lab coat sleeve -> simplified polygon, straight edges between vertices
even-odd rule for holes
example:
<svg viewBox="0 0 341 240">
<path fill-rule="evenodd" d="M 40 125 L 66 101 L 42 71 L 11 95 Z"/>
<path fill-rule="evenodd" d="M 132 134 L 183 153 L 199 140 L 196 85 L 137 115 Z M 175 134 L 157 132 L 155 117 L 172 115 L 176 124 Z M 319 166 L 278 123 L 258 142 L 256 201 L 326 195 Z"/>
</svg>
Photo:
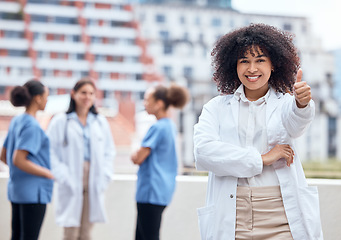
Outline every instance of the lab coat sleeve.
<svg viewBox="0 0 341 240">
<path fill-rule="evenodd" d="M 298 108 L 296 104 L 296 102 L 294 96 L 287 94 L 286 93 L 285 99 L 286 97 L 285 101 L 282 106 L 282 122 L 290 137 L 295 138 L 300 137 L 305 131 L 312 121 L 315 115 L 315 106 L 313 100 L 310 101 L 308 105 L 304 108 Z"/>
<path fill-rule="evenodd" d="M 104 185 L 105 189 L 113 178 L 113 170 L 114 166 L 113 165 L 114 159 L 116 155 L 116 151 L 114 141 L 111 133 L 111 129 L 109 124 L 107 120 L 103 117 L 103 123 L 105 138 L 105 159 L 104 164 L 105 164 L 104 169 L 105 179 Z"/>
<path fill-rule="evenodd" d="M 52 173 L 58 183 L 65 184 L 63 183 L 68 182 L 69 171 L 68 168 L 65 163 L 62 162 L 62 149 L 63 139 L 65 131 L 66 118 L 65 116 L 65 120 L 62 115 L 55 115 L 57 116 L 53 117 L 49 124 L 48 128 L 46 132 L 48 137 L 49 137 L 50 143 L 50 149 L 51 169 Z"/>
<path fill-rule="evenodd" d="M 218 176 L 232 176 L 241 178 L 252 177 L 261 173 L 263 168 L 263 164 L 261 155 L 254 147 L 247 148 L 243 148 L 233 143 L 233 138 L 230 143 L 221 141 L 219 133 L 220 124 L 225 124 L 219 122 L 219 112 L 221 111 L 221 107 L 227 107 L 226 104 L 219 104 L 220 98 L 215 98 L 205 105 L 204 107 L 198 123 L 194 127 L 194 153 L 197 170 L 209 171 Z"/>
</svg>

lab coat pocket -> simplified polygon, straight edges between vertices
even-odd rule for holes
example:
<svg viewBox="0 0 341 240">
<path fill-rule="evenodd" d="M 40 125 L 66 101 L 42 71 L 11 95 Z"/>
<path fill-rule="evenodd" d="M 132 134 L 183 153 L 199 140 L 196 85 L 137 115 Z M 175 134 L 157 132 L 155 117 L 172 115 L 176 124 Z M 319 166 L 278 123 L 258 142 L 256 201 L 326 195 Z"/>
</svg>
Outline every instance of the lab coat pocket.
<svg viewBox="0 0 341 240">
<path fill-rule="evenodd" d="M 58 194 L 56 195 L 58 196 L 57 203 L 56 212 L 57 216 L 64 216 L 66 212 L 72 212 L 74 207 L 74 204 L 70 202 L 73 197 L 74 197 L 75 193 L 75 188 L 74 184 L 71 183 L 73 182 L 66 182 L 62 184 L 58 184 L 57 191 Z"/>
<path fill-rule="evenodd" d="M 201 240 L 213 240 L 213 233 L 215 210 L 215 206 L 213 205 L 209 205 L 211 206 L 208 206 L 197 209 L 197 211 L 199 222 L 199 226 L 201 238 Z"/>
<path fill-rule="evenodd" d="M 322 239 L 321 232 L 320 212 L 318 190 L 316 186 L 308 186 L 310 187 L 305 187 L 299 188 L 299 199 L 302 217 L 302 219 L 306 228 L 307 234 L 309 235 L 309 239 Z"/>
</svg>

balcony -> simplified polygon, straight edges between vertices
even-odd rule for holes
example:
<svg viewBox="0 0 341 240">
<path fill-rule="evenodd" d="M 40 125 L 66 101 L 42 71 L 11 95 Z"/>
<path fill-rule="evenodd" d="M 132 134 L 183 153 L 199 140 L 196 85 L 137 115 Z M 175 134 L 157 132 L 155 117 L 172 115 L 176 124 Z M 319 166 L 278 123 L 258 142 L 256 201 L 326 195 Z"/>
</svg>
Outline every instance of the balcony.
<svg viewBox="0 0 341 240">
<path fill-rule="evenodd" d="M 113 38 L 126 39 L 134 39 L 137 37 L 137 33 L 135 29 L 123 27 L 108 27 L 92 26 L 88 26 L 86 29 L 86 33 L 88 36 L 103 37 Z"/>
<path fill-rule="evenodd" d="M 29 28 L 32 33 L 33 32 L 42 33 L 46 34 L 47 33 L 71 35 L 81 35 L 82 32 L 81 27 L 80 25 L 63 24 L 49 23 L 34 23 L 34 22 L 29 25 Z"/>
<path fill-rule="evenodd" d="M 23 32 L 25 29 L 25 25 L 23 21 L 7 20 L 0 20 L 0 30 L 15 31 L 19 31 Z M 1 13 L 1 8 L 0 11 Z"/>
<path fill-rule="evenodd" d="M 6 38 L 0 38 L 0 49 L 23 50 L 28 50 L 29 46 L 29 44 L 28 40 L 24 39 L 20 39 Z"/>
<path fill-rule="evenodd" d="M 142 51 L 140 47 L 134 45 L 120 44 L 106 44 L 108 45 L 102 44 L 92 44 L 89 49 L 90 52 L 95 55 L 107 55 L 120 56 L 135 57 L 139 57 L 142 53 Z"/>
<path fill-rule="evenodd" d="M 176 192 L 170 205 L 166 209 L 163 218 L 161 229 L 161 239 L 166 240 L 195 240 L 200 239 L 197 221 L 196 209 L 205 205 L 205 200 L 207 181 L 207 177 L 183 176 L 178 176 Z M 107 192 L 106 206 L 109 222 L 105 224 L 96 224 L 94 228 L 93 239 L 109 240 L 114 239 L 124 240 L 134 238 L 136 215 L 135 195 L 136 183 L 136 175 L 128 175 L 116 174 L 113 182 L 111 183 Z M 318 186 L 320 197 L 321 218 L 324 235 L 324 240 L 333 240 L 340 239 L 341 231 L 339 226 L 341 221 L 341 207 L 340 203 L 341 195 L 341 180 L 321 180 L 309 179 L 309 184 Z M 0 210 L 1 214 L 0 223 L 0 231 L 3 239 L 10 239 L 10 230 L 11 208 L 6 196 L 7 179 L 4 177 L 0 179 Z M 57 226 L 54 220 L 54 212 L 53 203 L 48 206 L 47 211 L 41 232 L 40 239 L 44 239 L 55 240 L 62 239 L 63 228 Z M 128 162 L 130 160 L 124 159 Z"/>
<path fill-rule="evenodd" d="M 134 92 L 143 92 L 147 89 L 148 85 L 147 82 L 143 81 L 129 80 L 109 80 L 101 79 L 96 83 L 98 89 L 110 91 L 115 91 Z"/>
<path fill-rule="evenodd" d="M 72 53 L 85 53 L 86 49 L 84 43 L 80 42 L 75 42 L 57 41 L 38 40 L 33 43 L 33 49 L 37 51 L 48 52 L 53 52 Z"/>
<path fill-rule="evenodd" d="M 124 63 L 110 62 L 100 61 L 96 61 L 93 66 L 94 71 L 99 72 L 111 72 L 120 73 L 137 74 L 141 74 L 144 72 L 143 65 L 140 63 Z"/>
<path fill-rule="evenodd" d="M 85 8 L 82 13 L 82 16 L 87 19 L 97 19 L 113 21 L 124 22 L 130 22 L 133 20 L 133 16 L 132 12 L 121 10 L 115 10 L 111 9 L 109 10 L 105 9 Z"/>
<path fill-rule="evenodd" d="M 40 58 L 42 59 L 37 59 L 37 67 L 42 70 L 55 70 L 66 71 L 70 70 L 75 71 L 88 71 L 90 67 L 88 61 L 82 60 L 72 60 L 58 59 L 54 59 Z"/>
<path fill-rule="evenodd" d="M 20 9 L 20 4 L 15 2 L 0 2 L 0 12 L 6 12 L 17 13 Z"/>
<path fill-rule="evenodd" d="M 78 10 L 76 7 L 64 6 L 54 5 L 50 5 L 36 4 L 28 3 L 25 8 L 24 10 L 26 14 L 35 15 L 53 16 L 64 17 L 74 18 L 78 17 Z"/>
<path fill-rule="evenodd" d="M 0 68 L 2 67 L 19 68 L 24 68 L 31 69 L 32 67 L 32 59 L 28 57 L 20 57 L 4 56 L 6 57 L 0 56 Z"/>
</svg>

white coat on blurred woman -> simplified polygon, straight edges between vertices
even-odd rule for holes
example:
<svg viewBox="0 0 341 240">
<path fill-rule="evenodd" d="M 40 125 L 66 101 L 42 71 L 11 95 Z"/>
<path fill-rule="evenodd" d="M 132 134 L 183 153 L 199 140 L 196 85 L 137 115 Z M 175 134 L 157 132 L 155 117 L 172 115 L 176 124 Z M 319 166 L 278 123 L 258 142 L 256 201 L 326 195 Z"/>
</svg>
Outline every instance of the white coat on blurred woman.
<svg viewBox="0 0 341 240">
<path fill-rule="evenodd" d="M 113 162 L 115 155 L 115 149 L 109 125 L 105 117 L 98 114 L 94 107 L 95 95 L 95 84 L 89 79 L 85 78 L 77 82 L 71 93 L 71 98 L 69 110 L 65 113 L 59 114 L 53 117 L 50 123 L 47 131 L 51 144 L 51 157 L 52 171 L 56 179 L 57 185 L 57 189 L 55 201 L 56 205 L 56 220 L 57 224 L 64 227 L 64 240 L 69 239 L 91 239 L 91 230 L 94 222 L 105 222 L 106 218 L 106 214 L 104 202 L 104 192 L 112 178 L 113 170 Z"/>
</svg>

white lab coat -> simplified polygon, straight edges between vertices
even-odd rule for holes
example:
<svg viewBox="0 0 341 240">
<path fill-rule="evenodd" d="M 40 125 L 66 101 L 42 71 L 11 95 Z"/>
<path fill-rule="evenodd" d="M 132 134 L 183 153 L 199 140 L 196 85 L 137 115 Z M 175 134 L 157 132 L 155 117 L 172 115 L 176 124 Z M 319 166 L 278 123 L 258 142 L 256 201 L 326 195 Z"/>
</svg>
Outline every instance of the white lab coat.
<svg viewBox="0 0 341 240">
<path fill-rule="evenodd" d="M 67 119 L 67 114 L 63 113 L 53 117 L 48 127 L 47 134 L 50 139 L 52 172 L 56 180 L 56 195 L 55 199 L 56 209 L 56 221 L 58 225 L 65 227 L 79 227 L 81 220 L 83 197 L 83 167 L 84 158 L 83 131 L 79 123 L 72 119 Z M 113 162 L 115 155 L 115 148 L 108 122 L 103 116 L 97 115 L 95 119 L 90 126 L 90 155 L 91 153 L 89 180 L 89 198 L 90 210 L 89 214 L 90 222 L 105 222 L 106 216 L 104 201 L 104 192 L 112 178 L 113 170 Z M 68 144 L 64 146 L 65 134 L 66 134 Z"/>
<path fill-rule="evenodd" d="M 235 240 L 236 204 L 236 191 L 238 178 L 248 178 L 262 173 L 263 165 L 261 155 L 255 148 L 251 147 L 244 148 L 240 147 L 238 131 L 239 103 L 233 95 L 215 97 L 205 105 L 198 122 L 194 128 L 194 152 L 197 170 L 209 171 L 206 206 L 198 209 L 199 225 L 202 240 Z M 294 157 L 294 163 L 287 167 L 284 160 L 280 160 L 273 164 L 279 181 L 285 210 L 294 240 L 323 240 L 320 218 L 317 188 L 308 186 L 297 153 Z M 266 121 L 269 150 L 277 144 L 290 144 L 296 153 L 293 140 L 302 135 L 313 119 L 315 110 L 313 101 L 303 110 L 297 108 L 294 97 L 289 94 L 280 94 L 271 89 L 266 106 Z"/>
</svg>

